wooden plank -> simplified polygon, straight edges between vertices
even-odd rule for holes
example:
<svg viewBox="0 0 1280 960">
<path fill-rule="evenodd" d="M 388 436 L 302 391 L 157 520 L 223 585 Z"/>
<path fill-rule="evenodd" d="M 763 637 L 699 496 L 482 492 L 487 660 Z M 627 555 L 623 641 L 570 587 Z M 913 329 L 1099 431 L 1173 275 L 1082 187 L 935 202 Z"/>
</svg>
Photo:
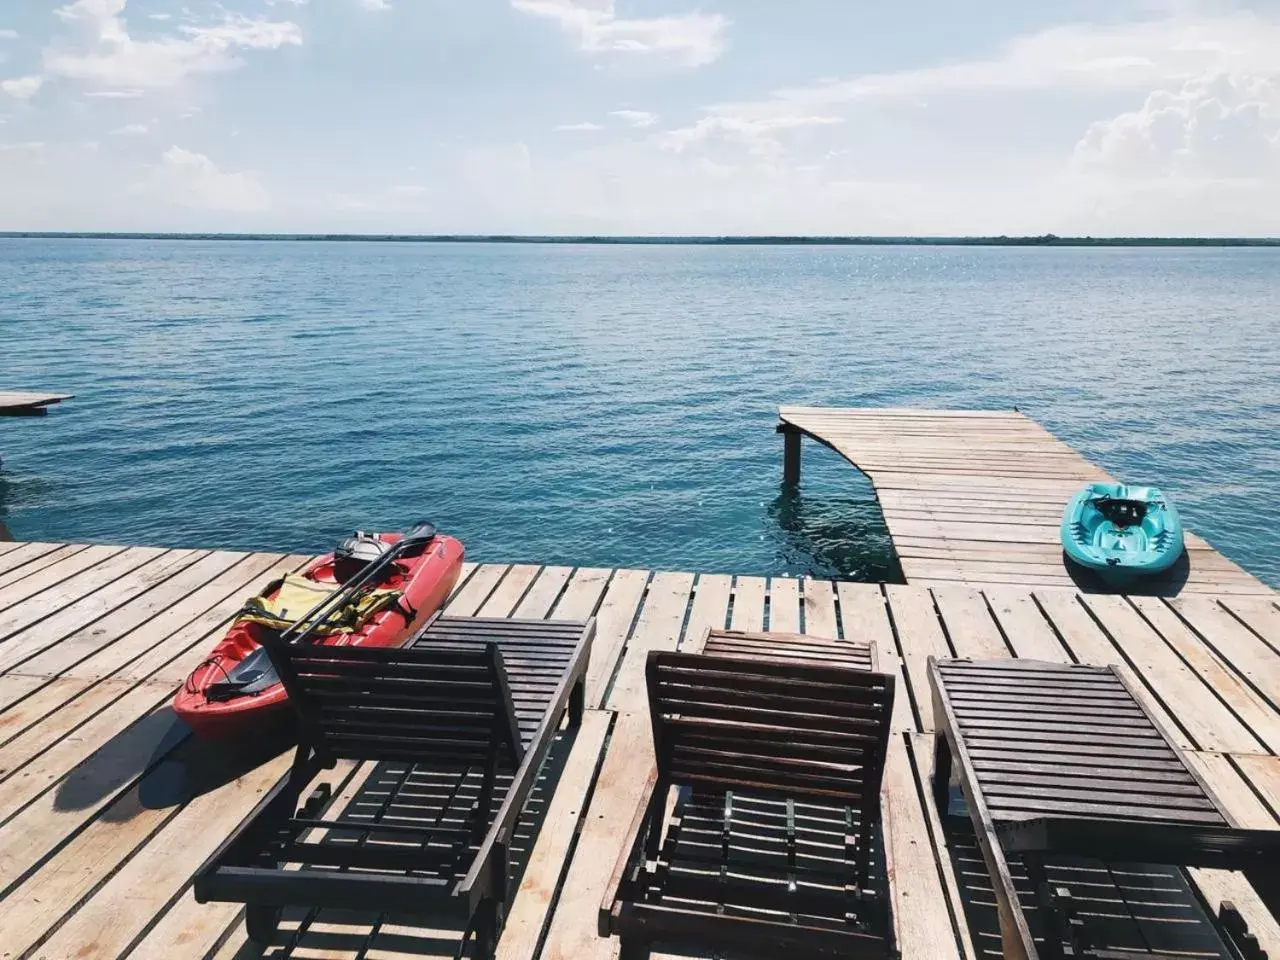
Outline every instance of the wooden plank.
<svg viewBox="0 0 1280 960">
<path fill-rule="evenodd" d="M 1234 755 L 1232 761 L 1258 797 L 1266 806 L 1269 815 L 1275 819 L 1280 821 L 1280 756 Z"/>
<path fill-rule="evenodd" d="M 1265 642 L 1274 650 L 1280 650 L 1280 609 L 1277 609 L 1275 597 L 1260 599 L 1233 597 L 1224 597 L 1218 602 L 1231 614 Z"/>
<path fill-rule="evenodd" d="M 680 649 L 687 649 L 700 642 L 707 629 L 723 629 L 726 624 L 733 586 L 732 577 L 723 575 L 703 574 L 698 578 L 687 623 L 680 642 Z"/>
<path fill-rule="evenodd" d="M 925 587 L 886 585 L 885 590 L 898 643 L 904 663 L 906 680 L 917 723 L 917 732 L 934 732 L 934 723 L 932 698 L 927 678 L 927 660 L 929 656 L 948 657 L 952 655 L 935 612 L 931 596 Z"/>
<path fill-rule="evenodd" d="M 1271 753 L 1280 752 L 1280 715 L 1260 696 L 1225 665 L 1201 639 L 1185 625 L 1161 599 L 1148 597 L 1130 597 L 1129 601 L 1146 621 L 1164 640 L 1168 646 L 1201 680 L 1252 735 Z M 1258 748 L 1243 739 L 1246 746 L 1242 752 L 1249 752 Z"/>
<path fill-rule="evenodd" d="M 1219 701 L 1197 675 L 1193 673 L 1127 601 L 1122 597 L 1089 595 L 1081 598 L 1124 653 L 1127 661 L 1136 671 L 1143 688 L 1159 701 L 1177 725 L 1169 730 L 1181 748 L 1249 752 L 1266 749 Z"/>
<path fill-rule="evenodd" d="M 840 581 L 836 586 L 840 607 L 840 617 L 844 639 L 871 643 L 875 647 L 880 671 L 895 675 L 895 688 L 892 728 L 895 733 L 915 730 L 910 689 L 907 685 L 891 623 L 886 599 L 879 585 Z"/>
<path fill-rule="evenodd" d="M 594 709 L 602 705 L 609 683 L 628 639 L 635 613 L 645 595 L 650 572 L 638 570 L 619 570 L 614 572 L 597 612 L 597 632 L 593 642 L 586 680 L 586 704 Z"/>
<path fill-rule="evenodd" d="M 39 568 L 33 566 L 36 562 L 51 556 L 55 557 L 44 565 L 55 562 L 63 557 L 85 549 L 85 545 L 64 545 L 53 543 L 34 542 L 16 543 L 9 542 L 0 544 L 7 549 L 0 555 L 0 589 L 7 583 L 26 575 L 26 573 Z"/>
<path fill-rule="evenodd" d="M 24 629 L 74 604 L 83 603 L 93 604 L 97 592 L 132 571 L 162 557 L 167 551 L 161 548 L 135 547 L 113 555 L 52 588 L 47 589 L 5 610 L 0 616 L 0 640 L 7 641 Z"/>
<path fill-rule="evenodd" d="M 40 778 L 37 784 L 18 783 L 23 790 L 16 802 L 6 795 L 3 811 L 4 829 L 0 831 L 0 890 L 18 880 L 26 871 L 55 851 L 62 842 L 111 803 L 116 794 L 188 737 L 185 731 L 175 724 L 167 705 L 148 714 L 115 737 L 83 752 L 78 765 L 61 775 L 55 770 Z M 8 794 L 15 793 L 8 789 L 17 782 L 11 777 L 4 785 Z"/>
<path fill-rule="evenodd" d="M 525 960 L 532 958 L 549 916 L 551 904 L 560 886 L 569 850 L 585 807 L 612 717 L 607 711 L 586 711 L 561 774 L 518 890 L 515 894 L 497 950 L 497 960 Z"/>
<path fill-rule="evenodd" d="M 25 851 L 53 841 L 65 828 L 62 824 L 92 814 L 111 794 L 189 735 L 186 727 L 175 720 L 169 705 L 173 690 L 171 683 L 145 682 L 146 674 L 129 677 L 130 670 L 118 672 L 115 679 L 87 687 L 83 693 L 58 691 L 67 703 L 84 698 L 84 707 L 72 709 L 65 704 L 24 735 L 4 746 L 19 763 L 0 784 L 0 820 L 21 812 L 12 823 L 25 822 L 19 830 Z M 189 645 L 185 663 L 180 656 L 173 669 L 183 677 L 205 653 L 205 638 L 180 631 Z M 17 859 L 0 844 L 0 864 L 9 864 Z M 301 558 L 286 558 L 278 564 L 297 566 Z M 47 747 L 51 731 L 65 732 Z M 50 685 L 61 687 L 75 681 L 59 680 Z M 162 657 L 172 658 L 176 650 L 162 651 Z M 37 820 L 26 824 L 29 815 Z"/>
<path fill-rule="evenodd" d="M 957 586 L 935 587 L 931 591 L 957 656 L 978 659 L 1003 658 L 1009 656 L 1009 651 L 981 593 L 971 587 Z"/>
<path fill-rule="evenodd" d="M 1004 633 L 1017 656 L 1022 658 L 1058 661 L 1064 658 L 1062 644 L 1028 592 L 1011 590 L 1006 588 L 988 587 L 983 590 Z"/>
<path fill-rule="evenodd" d="M 24 952 L 132 854 L 141 848 L 178 812 L 179 808 L 206 792 L 219 788 L 224 778 L 233 778 L 239 765 L 255 765 L 251 758 L 240 759 L 225 747 L 190 741 L 116 798 L 101 813 L 5 896 L 7 909 L 0 918 L 0 938 L 13 956 Z"/>
<path fill-rule="evenodd" d="M 536 565 L 519 564 L 510 566 L 500 582 L 478 610 L 478 615 L 484 617 L 509 617 L 539 574 L 540 567 Z"/>
<path fill-rule="evenodd" d="M 958 882 L 933 797 L 932 784 L 934 735 L 924 734 L 894 735 L 890 753 L 886 758 L 885 787 L 882 791 L 893 867 L 894 899 L 902 956 L 975 958 L 976 954 L 965 915 Z M 895 742 L 905 736 L 906 751 L 899 750 Z M 910 761 L 911 771 L 901 770 L 904 758 Z M 895 766 L 890 780 L 890 763 Z"/>
<path fill-rule="evenodd" d="M 638 712 L 647 717 L 648 712 L 645 675 L 645 665 L 649 652 L 656 650 L 674 650 L 679 643 L 694 582 L 693 573 L 655 573 L 632 635 L 628 641 L 606 702 L 607 708 L 629 713 Z"/>
<path fill-rule="evenodd" d="M 453 616 L 475 616 L 508 570 L 508 566 L 504 564 L 485 564 L 478 566 L 462 587 L 453 595 L 445 606 L 444 613 Z"/>
<path fill-rule="evenodd" d="M 141 565 L 79 601 L 69 603 L 50 615 L 24 628 L 0 643 L 0 672 L 19 668 L 23 663 L 64 638 L 93 624 L 124 605 L 154 589 L 162 590 L 169 579 L 208 554 L 202 551 L 188 550 L 171 550 Z"/>
<path fill-rule="evenodd" d="M 225 902 L 197 903 L 189 887 L 137 945 L 125 955 L 130 960 L 168 960 L 179 957 L 205 957 L 224 937 L 235 944 L 235 954 L 251 953 L 256 960 L 260 954 L 257 948 L 248 943 L 242 917 L 242 904 Z M 335 795 L 324 816 L 333 820 L 348 808 L 375 764 L 367 763 L 358 765 L 348 761 L 340 761 L 334 769 L 317 778 L 317 782 L 328 782 Z M 322 840 L 328 831 L 312 830 L 302 837 L 308 842 Z M 228 936 L 228 926 L 238 928 Z"/>
<path fill-rule="evenodd" d="M 691 574 L 656 573 L 609 697 L 609 707 L 619 711 L 572 861 L 569 865 L 558 904 L 552 918 L 542 956 L 543 960 L 583 960 L 611 958 L 617 942 L 599 937 L 596 930 L 598 910 L 625 835 L 654 764 L 643 667 L 649 650 L 677 648 L 694 579 Z"/>
<path fill-rule="evenodd" d="M 799 584 L 795 579 L 786 577 L 773 577 L 770 581 L 769 612 L 769 630 L 776 632 L 799 633 L 801 629 Z"/>
<path fill-rule="evenodd" d="M 1172 607 L 1218 655 L 1226 663 L 1241 676 L 1263 697 L 1273 709 L 1280 709 L 1280 657 L 1255 634 L 1233 617 L 1214 599 L 1184 596 L 1169 601 Z"/>
<path fill-rule="evenodd" d="M 733 610 L 731 615 L 730 628 L 734 630 L 757 632 L 764 629 L 765 598 L 767 585 L 764 578 L 738 576 L 735 581 Z"/>
<path fill-rule="evenodd" d="M 555 604 L 551 616 L 556 619 L 585 620 L 595 614 L 614 571 L 603 568 L 579 568 L 573 573 L 560 598 Z"/>
<path fill-rule="evenodd" d="M 224 787 L 202 794 L 190 802 L 147 843 L 145 847 L 122 867 L 40 948 L 49 957 L 75 957 L 80 960 L 115 960 L 185 886 L 195 870 L 240 821 L 262 795 L 286 772 L 292 755 L 287 752 L 251 770 Z"/>
<path fill-rule="evenodd" d="M 804 633 L 811 636 L 839 638 L 839 631 L 835 589 L 831 581 L 807 579 L 803 582 L 803 603 Z"/>
<path fill-rule="evenodd" d="M 525 595 L 514 612 L 514 616 L 522 618 L 543 618 L 548 616 L 572 574 L 572 568 L 563 566 L 542 567 L 536 580 Z"/>
<path fill-rule="evenodd" d="M 21 411 L 38 410 L 71 399 L 72 395 L 16 391 L 0 391 L 0 411 Z"/>
<path fill-rule="evenodd" d="M 255 566 L 247 555 L 226 551 L 214 551 L 183 570 L 165 583 L 165 590 L 151 590 L 135 598 L 94 623 L 74 632 L 13 668 L 11 672 L 49 676 L 56 676 L 146 625 L 196 597 L 212 583 L 218 582 L 234 568 L 242 574 L 228 579 L 237 585 L 243 585 L 251 577 L 265 569 L 276 555 L 260 555 Z M 121 665 L 122 658 L 112 656 L 113 666 Z M 202 612 L 207 606 L 195 608 L 192 617 Z M 209 600 L 210 604 L 222 596 Z"/>
<path fill-rule="evenodd" d="M 67 548 L 68 552 L 53 563 L 36 572 L 5 584 L 0 591 L 0 610 L 6 615 L 0 618 L 0 638 L 14 631 L 9 614 L 20 609 L 23 602 L 40 595 L 43 591 L 72 579 L 75 575 L 125 551 L 122 547 L 92 546 L 81 549 Z M 75 591 L 75 585 L 72 581 L 67 590 Z"/>
<path fill-rule="evenodd" d="M 242 607 L 247 597 L 262 590 L 269 582 L 308 563 L 310 558 L 298 555 L 259 554 L 251 557 L 197 591 L 67 670 L 67 675 L 92 679 L 108 676 L 137 680 L 148 678 L 175 685 L 185 679 L 187 673 L 165 672 L 163 668 L 183 653 L 194 650 L 201 656 L 206 655 Z"/>
<path fill-rule="evenodd" d="M 1189 873 L 1211 910 L 1216 912 L 1222 901 L 1227 900 L 1235 904 L 1262 948 L 1272 955 L 1280 948 L 1280 925 L 1245 877 L 1240 873 L 1217 870 L 1191 869 Z M 1219 755 L 1188 752 L 1186 759 L 1222 802 L 1228 814 L 1239 826 L 1255 829 L 1274 829 L 1277 825 L 1277 819 L 1259 800 L 1227 758 Z M 1246 758 L 1246 762 L 1261 764 L 1276 758 Z"/>
</svg>

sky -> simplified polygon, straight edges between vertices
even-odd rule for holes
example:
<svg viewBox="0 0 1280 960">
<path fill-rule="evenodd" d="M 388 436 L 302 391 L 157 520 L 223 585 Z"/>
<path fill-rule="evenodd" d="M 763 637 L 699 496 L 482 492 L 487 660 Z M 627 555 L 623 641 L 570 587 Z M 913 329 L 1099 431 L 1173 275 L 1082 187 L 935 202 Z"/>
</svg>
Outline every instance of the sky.
<svg viewBox="0 0 1280 960">
<path fill-rule="evenodd" d="M 569 234 L 1280 235 L 1280 0 L 1107 0 L 974 0 L 785 0 L 73 0 L 0 0 L 0 230 L 226 231 Z"/>
</svg>

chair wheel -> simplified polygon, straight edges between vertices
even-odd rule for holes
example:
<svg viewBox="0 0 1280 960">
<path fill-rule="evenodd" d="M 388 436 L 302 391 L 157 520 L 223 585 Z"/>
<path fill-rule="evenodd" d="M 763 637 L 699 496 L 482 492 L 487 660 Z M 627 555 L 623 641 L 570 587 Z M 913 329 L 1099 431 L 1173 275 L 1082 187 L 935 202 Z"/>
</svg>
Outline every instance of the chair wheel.
<svg viewBox="0 0 1280 960">
<path fill-rule="evenodd" d="M 257 944 L 264 945 L 269 945 L 274 941 L 280 916 L 280 907 L 255 904 L 250 904 L 246 906 L 245 920 L 248 937 Z"/>
</svg>

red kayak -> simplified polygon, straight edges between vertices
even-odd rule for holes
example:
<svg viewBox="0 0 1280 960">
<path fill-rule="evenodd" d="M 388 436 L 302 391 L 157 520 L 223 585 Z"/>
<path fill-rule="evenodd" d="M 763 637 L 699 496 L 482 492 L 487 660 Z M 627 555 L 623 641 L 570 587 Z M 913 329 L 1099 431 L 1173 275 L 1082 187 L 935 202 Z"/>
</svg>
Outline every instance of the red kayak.
<svg viewBox="0 0 1280 960">
<path fill-rule="evenodd" d="M 301 618 L 321 616 L 313 611 L 347 584 L 359 584 L 353 595 L 326 614 L 312 641 L 326 645 L 399 646 L 442 606 L 460 575 L 465 550 L 458 539 L 436 533 L 428 523 L 408 533 L 357 534 L 342 543 L 334 553 L 317 559 L 299 573 L 276 581 L 247 602 L 239 617 L 208 657 L 190 675 L 174 699 L 174 711 L 203 739 L 220 740 L 265 730 L 284 717 L 288 698 L 261 643 L 264 630 L 287 636 Z"/>
</svg>

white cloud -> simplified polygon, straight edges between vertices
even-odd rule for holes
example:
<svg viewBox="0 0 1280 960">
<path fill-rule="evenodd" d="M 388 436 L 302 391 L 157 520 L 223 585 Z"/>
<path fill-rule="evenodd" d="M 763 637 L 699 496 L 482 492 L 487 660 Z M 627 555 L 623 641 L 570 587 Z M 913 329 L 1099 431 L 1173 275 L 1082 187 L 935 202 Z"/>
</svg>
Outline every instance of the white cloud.
<svg viewBox="0 0 1280 960">
<path fill-rule="evenodd" d="M 668 131 L 660 137 L 660 144 L 666 149 L 679 153 L 696 144 L 717 141 L 741 145 L 754 155 L 760 156 L 776 154 L 781 150 L 781 143 L 777 136 L 780 132 L 799 128 L 831 126 L 843 123 L 843 118 L 831 116 L 779 116 L 756 119 L 740 116 L 716 115 L 702 118 L 693 125 Z"/>
<path fill-rule="evenodd" d="M 44 82 L 42 77 L 35 75 L 0 81 L 0 90 L 12 98 L 22 100 L 30 99 L 40 90 Z"/>
<path fill-rule="evenodd" d="M 12 29 L 0 29 L 0 40 L 16 40 L 20 38 L 18 32 Z"/>
<path fill-rule="evenodd" d="M 576 38 L 581 50 L 591 53 L 613 52 L 667 56 L 687 66 L 696 67 L 712 62 L 723 53 L 725 46 L 724 34 L 730 22 L 723 15 L 694 12 L 643 19 L 618 17 L 614 0 L 511 0 L 512 7 L 521 12 L 551 20 Z"/>
<path fill-rule="evenodd" d="M 26 142 L 8 143 L 0 143 L 0 153 L 31 153 L 43 151 L 45 147 L 44 143 L 40 141 L 24 141 Z"/>
<path fill-rule="evenodd" d="M 362 8 L 369 11 L 379 12 L 391 10 L 392 6 L 390 0 L 357 0 L 357 4 Z"/>
<path fill-rule="evenodd" d="M 152 180 L 146 187 L 167 202 L 189 208 L 247 213 L 265 210 L 270 206 L 269 194 L 259 174 L 253 171 L 237 172 L 223 172 L 209 157 L 174 145 L 163 154 L 161 163 L 153 172 Z"/>
<path fill-rule="evenodd" d="M 76 36 L 44 50 L 44 66 L 48 73 L 106 88 L 155 89 L 175 86 L 194 74 L 231 70 L 242 63 L 235 54 L 243 50 L 271 50 L 302 43 L 301 31 L 295 23 L 225 13 L 220 21 L 202 26 L 182 25 L 174 34 L 157 39 L 137 40 L 130 35 L 122 16 L 127 0 L 79 0 L 54 12 L 73 28 Z"/>
<path fill-rule="evenodd" d="M 84 96 L 92 98 L 111 99 L 135 99 L 144 96 L 144 90 L 134 89 L 129 90 L 112 90 L 90 91 L 85 93 Z"/>
<path fill-rule="evenodd" d="M 168 13 L 153 13 L 148 15 L 149 19 L 163 22 L 171 19 L 172 15 Z"/>
<path fill-rule="evenodd" d="M 1093 124 L 1076 146 L 1074 159 L 1082 169 L 1124 176 L 1148 177 L 1179 176 L 1198 178 L 1280 178 L 1280 76 L 1235 76 L 1221 74 L 1188 81 L 1178 90 L 1158 90 L 1151 93 L 1140 108 Z"/>
<path fill-rule="evenodd" d="M 130 123 L 111 131 L 112 135 L 123 136 L 135 136 L 144 135 L 149 132 L 149 126 L 141 123 Z"/>
<path fill-rule="evenodd" d="M 583 122 L 557 125 L 553 129 L 559 132 L 590 132 L 599 131 L 604 129 L 601 125 L 588 121 Z"/>
<path fill-rule="evenodd" d="M 650 112 L 630 109 L 611 110 L 609 115 L 620 119 L 635 128 L 647 128 L 656 124 L 659 118 L 657 114 Z"/>
<path fill-rule="evenodd" d="M 993 57 L 910 70 L 867 74 L 778 90 L 766 99 L 712 107 L 709 112 L 754 117 L 820 112 L 858 103 L 879 100 L 912 100 L 999 91 L 1027 92 L 1056 89 L 1114 91 L 1142 90 L 1218 72 L 1269 73 L 1275 68 L 1276 50 L 1280 50 L 1280 23 L 1247 12 L 1221 16 L 1177 16 L 1118 24 L 1077 24 L 1050 28 L 1011 40 Z"/>
</svg>

